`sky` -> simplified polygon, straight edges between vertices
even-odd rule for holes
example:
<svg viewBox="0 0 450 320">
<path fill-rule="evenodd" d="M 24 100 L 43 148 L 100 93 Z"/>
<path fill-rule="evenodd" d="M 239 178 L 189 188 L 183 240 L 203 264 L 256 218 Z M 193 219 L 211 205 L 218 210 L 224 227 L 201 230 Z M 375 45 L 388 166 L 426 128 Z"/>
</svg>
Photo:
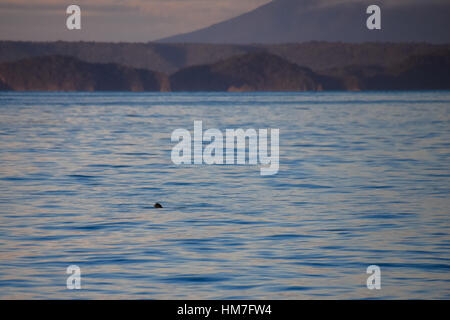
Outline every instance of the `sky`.
<svg viewBox="0 0 450 320">
<path fill-rule="evenodd" d="M 171 35 L 192 31 L 234 17 L 271 1 L 269 0 L 125 0 L 73 0 L 69 1 L 61 0 L 41 0 L 37 1 L 23 0 L 0 0 L 0 40 L 19 40 L 52 41 L 59 40 L 72 41 L 85 40 L 83 41 L 145 42 L 159 39 Z M 81 30 L 68 31 L 66 27 L 66 8 L 71 4 L 78 4 L 81 9 Z"/>
<path fill-rule="evenodd" d="M 148 42 L 176 34 L 190 32 L 233 17 L 252 10 L 272 0 L 127 0 L 95 0 L 41 0 L 37 1 L 23 0 L 0 0 L 0 40 L 67 41 L 77 41 Z M 66 25 L 67 14 L 65 9 L 71 4 L 78 4 L 81 9 L 81 30 L 67 30 Z M 327 5 L 356 0 L 297 0 L 315 4 Z M 394 4 L 415 2 L 419 0 L 373 0 L 369 2 Z M 422 1 L 449 1 L 447 0 L 420 0 Z M 298 1 L 296 0 L 275 0 L 279 1 Z"/>
</svg>

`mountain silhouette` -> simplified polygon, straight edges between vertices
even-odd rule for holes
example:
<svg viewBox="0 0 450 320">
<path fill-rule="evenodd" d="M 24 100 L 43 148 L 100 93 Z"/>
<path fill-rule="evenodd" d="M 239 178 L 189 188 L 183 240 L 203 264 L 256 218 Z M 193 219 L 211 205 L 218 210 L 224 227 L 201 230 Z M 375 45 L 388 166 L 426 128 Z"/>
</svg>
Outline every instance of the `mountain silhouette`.
<svg viewBox="0 0 450 320">
<path fill-rule="evenodd" d="M 374 90 L 450 90 L 450 51 L 443 50 L 431 54 L 410 56 L 403 61 L 387 67 L 370 65 L 354 65 L 315 71 L 288 61 L 279 56 L 264 51 L 239 55 L 210 64 L 186 67 L 169 76 L 148 70 L 132 68 L 116 64 L 87 63 L 72 57 L 60 56 L 47 56 L 24 59 L 0 64 L 0 91 L 307 91 L 338 90 L 351 91 Z"/>
<path fill-rule="evenodd" d="M 139 69 L 145 69 L 170 74 L 190 66 L 210 64 L 242 54 L 260 52 L 265 52 L 279 56 L 292 63 L 318 71 L 349 66 L 365 66 L 372 65 L 385 67 L 400 63 L 413 55 L 428 55 L 440 51 L 450 51 L 450 44 L 404 43 L 366 43 L 312 42 L 284 44 L 236 44 L 155 43 L 113 43 L 91 42 L 36 42 L 0 41 L 0 63 L 13 62 L 18 60 L 42 56 L 70 56 L 82 61 L 99 64 L 112 63 Z"/>
<path fill-rule="evenodd" d="M 230 58 L 211 65 L 192 66 L 181 70 L 177 72 L 170 77 L 171 85 L 173 91 L 315 91 L 321 89 L 320 84 L 316 80 L 316 75 L 309 69 L 289 62 L 278 56 L 262 52 L 260 53 L 251 53 Z"/>
<path fill-rule="evenodd" d="M 29 91 L 166 91 L 170 90 L 169 80 L 166 75 L 148 70 L 142 69 L 137 69 L 110 63 L 106 64 L 84 62 L 72 57 L 54 55 L 56 56 L 47 56 L 24 59 L 13 62 L 0 64 L 0 90 Z"/>
<path fill-rule="evenodd" d="M 374 1 L 356 0 L 352 2 L 331 2 L 324 0 L 274 0 L 254 10 L 236 17 L 193 32 L 177 35 L 159 40 L 161 42 L 222 43 L 284 43 L 314 41 L 371 42 L 371 41 L 404 42 L 420 42 L 445 43 L 450 41 L 450 2 L 432 3 L 428 1 L 409 3 L 400 2 L 396 3 L 392 1 L 387 5 L 380 4 L 382 30 L 367 30 L 366 21 L 369 16 L 366 12 L 367 7 Z"/>
</svg>

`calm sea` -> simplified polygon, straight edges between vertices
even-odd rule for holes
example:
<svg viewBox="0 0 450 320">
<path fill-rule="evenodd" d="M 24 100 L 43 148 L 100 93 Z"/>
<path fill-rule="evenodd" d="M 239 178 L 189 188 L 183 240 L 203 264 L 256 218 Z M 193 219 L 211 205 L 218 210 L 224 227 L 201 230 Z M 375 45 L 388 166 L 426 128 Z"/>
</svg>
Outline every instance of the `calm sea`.
<svg viewBox="0 0 450 320">
<path fill-rule="evenodd" d="M 450 92 L 399 92 L 395 93 L 200 93 L 196 94 L 146 93 L 0 93 L 0 298 L 39 298 L 214 299 L 261 299 L 450 298 Z M 171 160 L 171 132 L 179 127 L 192 131 L 194 120 L 203 120 L 203 128 L 280 129 L 280 171 L 274 176 L 261 176 L 258 166 L 216 165 L 175 166 Z M 81 268 L 81 290 L 66 289 L 66 268 L 73 263 Z M 366 286 L 368 265 L 381 267 L 381 290 L 369 290 Z M 153 209 L 154 202 L 160 202 L 165 208 Z"/>
</svg>

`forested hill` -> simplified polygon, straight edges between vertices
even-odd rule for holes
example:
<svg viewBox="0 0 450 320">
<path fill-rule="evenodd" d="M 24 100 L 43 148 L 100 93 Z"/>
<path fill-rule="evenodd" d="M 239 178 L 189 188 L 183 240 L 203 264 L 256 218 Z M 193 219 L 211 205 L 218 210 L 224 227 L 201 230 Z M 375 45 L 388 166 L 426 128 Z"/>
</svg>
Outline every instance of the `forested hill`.
<svg viewBox="0 0 450 320">
<path fill-rule="evenodd" d="M 292 63 L 317 71 L 348 66 L 378 66 L 385 67 L 401 63 L 411 56 L 424 55 L 437 52 L 450 50 L 450 44 L 436 45 L 421 43 L 364 43 L 360 44 L 350 43 L 312 42 L 292 44 L 256 45 L 191 44 L 187 43 L 170 44 L 160 43 L 111 43 L 89 42 L 28 42 L 0 41 L 0 62 L 9 62 L 31 57 L 57 55 L 70 56 L 86 62 L 97 63 L 115 63 L 130 67 L 146 69 L 171 74 L 183 68 L 196 65 L 212 64 L 231 57 L 248 53 L 263 52 L 277 55 Z"/>
<path fill-rule="evenodd" d="M 334 90 L 358 91 L 365 90 L 429 90 L 450 89 L 450 51 L 433 54 L 412 56 L 401 62 L 388 67 L 376 66 L 348 66 L 319 71 L 314 71 L 307 67 L 294 64 L 279 56 L 263 52 L 251 53 L 235 56 L 210 64 L 187 67 L 178 71 L 170 76 L 149 70 L 133 68 L 111 63 L 105 64 L 84 62 L 76 58 L 63 56 L 49 56 L 29 58 L 13 62 L 0 63 L 0 90 L 27 91 L 311 91 Z"/>
<path fill-rule="evenodd" d="M 84 62 L 72 57 L 58 56 L 46 56 L 42 57 L 30 58 L 13 62 L 0 64 L 0 90 L 29 91 L 166 91 L 171 90 L 167 76 L 163 74 L 142 69 L 136 69 L 115 64 L 108 64 L 90 63 Z"/>
</svg>

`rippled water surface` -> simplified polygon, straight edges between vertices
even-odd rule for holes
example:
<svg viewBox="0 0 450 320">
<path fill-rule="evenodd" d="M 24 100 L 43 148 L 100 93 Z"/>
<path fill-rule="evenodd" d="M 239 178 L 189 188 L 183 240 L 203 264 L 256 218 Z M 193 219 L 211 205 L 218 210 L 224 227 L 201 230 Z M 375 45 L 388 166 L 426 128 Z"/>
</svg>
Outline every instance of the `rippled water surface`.
<svg viewBox="0 0 450 320">
<path fill-rule="evenodd" d="M 0 93 L 0 298 L 137 298 L 141 299 L 266 298 L 276 299 L 363 298 L 450 298 L 450 237 L 449 233 L 450 189 L 450 92 L 393 93 L 214 94 L 42 93 Z M 193 131 L 193 120 L 202 120 L 204 128 L 280 129 L 280 169 L 277 175 L 261 176 L 258 166 L 215 165 L 175 166 L 171 160 L 171 132 L 179 127 Z M 77 264 L 82 271 L 82 290 L 67 290 L 66 267 Z M 373 263 L 381 268 L 381 290 L 368 290 L 366 268 Z M 154 202 L 161 202 L 165 209 L 153 209 Z"/>
</svg>

